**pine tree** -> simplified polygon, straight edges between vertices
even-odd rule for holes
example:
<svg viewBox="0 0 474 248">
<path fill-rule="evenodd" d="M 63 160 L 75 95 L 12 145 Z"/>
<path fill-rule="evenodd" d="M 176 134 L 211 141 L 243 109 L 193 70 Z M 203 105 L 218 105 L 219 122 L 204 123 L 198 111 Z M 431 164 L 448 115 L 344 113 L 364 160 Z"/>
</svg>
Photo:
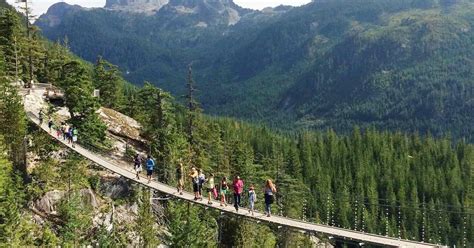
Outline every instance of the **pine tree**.
<svg viewBox="0 0 474 248">
<path fill-rule="evenodd" d="M 26 167 L 24 159 L 25 158 L 24 141 L 26 133 L 26 118 L 20 96 L 19 96 L 15 87 L 11 85 L 9 80 L 7 80 L 4 76 L 0 75 L 0 133 L 8 142 L 7 150 L 11 160 L 13 161 L 16 167 L 25 171 Z"/>
<path fill-rule="evenodd" d="M 140 236 L 139 245 L 141 247 L 156 247 L 159 243 L 159 241 L 156 234 L 157 234 L 155 219 L 156 218 L 152 212 L 151 199 L 150 201 L 151 195 L 149 189 L 144 188 L 140 186 L 139 199 L 139 209 L 138 218 L 136 222 L 136 228 L 138 232 L 139 238 Z"/>
<path fill-rule="evenodd" d="M 99 118 L 96 112 L 99 106 L 98 102 L 92 95 L 93 89 L 92 82 L 84 65 L 77 61 L 72 61 L 63 65 L 61 71 L 61 75 L 59 83 L 60 87 L 65 91 L 65 104 L 68 108 L 73 122 L 77 127 L 79 131 L 79 142 L 96 145 L 102 144 L 105 140 L 105 135 L 106 127 Z"/>
<path fill-rule="evenodd" d="M 21 246 L 26 241 L 21 238 L 30 232 L 25 228 L 25 224 L 22 220 L 21 212 L 26 200 L 24 192 L 21 186 L 21 179 L 15 171 L 12 164 L 5 155 L 8 151 L 3 142 L 3 137 L 0 136 L 0 195 L 3 197 L 0 197 L 0 243 L 4 244 L 8 244 L 12 246 Z"/>
<path fill-rule="evenodd" d="M 115 109 L 119 109 L 123 103 L 122 95 L 123 97 L 123 79 L 120 78 L 118 67 L 99 57 L 94 67 L 94 71 L 93 78 L 95 88 L 100 89 L 100 102 L 102 106 Z"/>
</svg>

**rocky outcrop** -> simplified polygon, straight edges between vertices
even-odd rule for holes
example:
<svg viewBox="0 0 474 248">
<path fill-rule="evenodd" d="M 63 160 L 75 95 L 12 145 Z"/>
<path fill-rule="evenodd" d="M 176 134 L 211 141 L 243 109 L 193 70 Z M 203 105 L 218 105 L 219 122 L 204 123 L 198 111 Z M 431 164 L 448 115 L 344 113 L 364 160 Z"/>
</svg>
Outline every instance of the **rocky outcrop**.
<svg viewBox="0 0 474 248">
<path fill-rule="evenodd" d="M 60 25 L 63 18 L 66 14 L 68 14 L 76 12 L 85 9 L 78 5 L 70 5 L 66 3 L 62 2 L 58 2 L 60 3 L 53 4 L 48 10 L 46 14 L 41 15 L 36 24 L 50 27 L 54 27 Z"/>
<path fill-rule="evenodd" d="M 80 193 L 83 203 L 95 209 L 99 207 L 99 204 L 95 194 L 92 190 L 88 188 L 89 189 L 82 189 L 81 188 Z"/>
<path fill-rule="evenodd" d="M 153 14 L 160 10 L 164 5 L 168 4 L 169 0 L 107 0 L 106 3 L 105 8 L 109 9 L 114 10 L 129 12 L 142 13 L 149 14 Z"/>
<path fill-rule="evenodd" d="M 59 203 L 64 196 L 65 196 L 65 191 L 54 190 L 53 191 L 47 192 L 39 199 L 35 201 L 33 205 L 35 209 L 43 213 L 50 214 L 55 214 L 57 209 L 56 208 Z"/>
<path fill-rule="evenodd" d="M 141 125 L 135 120 L 131 118 L 112 109 L 105 108 L 101 107 L 97 112 L 103 122 L 107 125 L 108 131 L 116 135 L 137 141 L 144 141 L 140 136 Z"/>
<path fill-rule="evenodd" d="M 54 190 L 45 193 L 42 197 L 37 200 L 33 202 L 32 207 L 36 210 L 42 213 L 49 215 L 53 215 L 57 214 L 57 209 L 58 205 L 61 201 L 66 195 L 65 191 L 58 190 Z M 99 208 L 99 202 L 94 192 L 90 189 L 81 189 L 79 192 L 83 203 L 95 209 Z"/>
<path fill-rule="evenodd" d="M 100 191 L 103 195 L 112 199 L 116 199 L 125 198 L 129 196 L 131 194 L 132 190 L 130 185 L 127 179 L 123 177 L 109 176 L 111 177 L 102 177 L 101 180 L 100 187 Z"/>
</svg>

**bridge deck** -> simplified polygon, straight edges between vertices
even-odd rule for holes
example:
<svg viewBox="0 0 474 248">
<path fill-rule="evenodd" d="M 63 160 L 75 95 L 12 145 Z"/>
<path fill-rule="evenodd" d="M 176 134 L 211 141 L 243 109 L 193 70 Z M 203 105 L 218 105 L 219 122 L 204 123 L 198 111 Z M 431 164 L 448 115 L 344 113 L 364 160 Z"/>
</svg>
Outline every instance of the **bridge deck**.
<svg viewBox="0 0 474 248">
<path fill-rule="evenodd" d="M 266 217 L 263 213 L 257 213 L 253 216 L 249 214 L 247 209 L 243 208 L 237 213 L 232 206 L 221 207 L 218 202 L 214 202 L 213 205 L 208 205 L 206 200 L 202 201 L 194 201 L 194 196 L 190 193 L 185 192 L 182 196 L 176 193 L 176 188 L 153 180 L 149 185 L 146 179 L 137 180 L 132 167 L 126 169 L 108 160 L 104 157 L 88 150 L 78 145 L 74 148 L 69 144 L 58 138 L 54 135 L 48 132 L 47 124 L 43 123 L 40 127 L 47 132 L 58 141 L 64 145 L 97 164 L 111 171 L 136 182 L 156 190 L 193 203 L 216 209 L 222 212 L 271 223 L 304 231 L 324 234 L 329 236 L 338 237 L 343 239 L 378 245 L 396 247 L 418 247 L 422 248 L 433 247 L 443 247 L 443 246 L 406 240 L 366 233 L 319 224 L 305 222 L 298 220 L 277 216 Z M 39 121 L 33 113 L 28 112 L 28 118 L 39 126 Z"/>
</svg>

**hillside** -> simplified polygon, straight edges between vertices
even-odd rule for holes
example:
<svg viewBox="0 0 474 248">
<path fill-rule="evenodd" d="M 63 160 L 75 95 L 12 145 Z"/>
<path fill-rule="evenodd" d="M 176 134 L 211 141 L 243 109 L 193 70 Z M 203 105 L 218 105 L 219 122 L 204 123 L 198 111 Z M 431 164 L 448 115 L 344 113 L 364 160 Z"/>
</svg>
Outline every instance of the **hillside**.
<svg viewBox="0 0 474 248">
<path fill-rule="evenodd" d="M 349 135 L 333 132 L 295 131 L 289 134 L 276 132 L 265 126 L 203 114 L 196 101 L 189 96 L 186 106 L 174 99 L 171 94 L 150 84 L 139 87 L 132 86 L 123 79 L 118 67 L 99 57 L 94 65 L 77 58 L 68 48 L 68 43 L 49 43 L 32 27 L 32 37 L 28 37 L 20 15 L 12 10 L 0 9 L 0 194 L 0 243 L 16 247 L 48 247 L 117 246 L 156 247 L 160 244 L 172 247 L 310 247 L 319 245 L 340 247 L 354 242 L 299 231 L 262 222 L 247 221 L 207 208 L 172 199 L 165 201 L 150 198 L 169 198 L 109 172 L 65 149 L 27 120 L 22 102 L 37 114 L 42 107 L 45 121 L 53 120 L 52 132 L 61 135 L 62 121 L 72 126 L 79 145 L 107 157 L 128 170 L 133 170 L 132 157 L 140 152 L 155 158 L 156 166 L 151 179 L 175 186 L 181 179 L 185 181 L 184 189 L 189 192 L 193 188 L 191 179 L 186 176 L 193 166 L 202 169 L 207 177 L 214 174 L 217 185 L 223 179 L 230 185 L 236 174 L 244 179 L 245 189 L 242 204 L 248 206 L 247 191 L 253 183 L 259 199 L 255 206 L 258 214 L 264 213 L 264 182 L 272 178 L 277 188 L 271 213 L 342 228 L 433 243 L 471 247 L 474 239 L 472 212 L 472 170 L 474 158 L 474 146 L 462 140 L 454 142 L 449 138 L 437 139 L 430 136 L 354 128 Z M 56 89 L 62 91 L 62 99 L 43 99 L 41 90 L 23 97 L 28 92 L 17 83 L 28 80 L 31 73 L 35 81 L 52 83 Z M 231 202 L 233 192 L 222 193 Z M 94 89 L 100 89 L 100 97 L 93 96 Z M 180 178 L 176 167 L 183 162 Z"/>
<path fill-rule="evenodd" d="M 355 0 L 316 1 L 300 8 L 281 7 L 260 12 L 241 9 L 230 1 L 223 1 L 222 5 L 236 10 L 241 18 L 236 23 L 224 22 L 228 16 L 208 13 L 221 13 L 215 8 L 193 7 L 192 15 L 169 11 L 174 5 L 187 6 L 185 2 L 176 0 L 164 5 L 154 15 L 139 15 L 124 11 L 127 1 L 120 5 L 122 10 L 104 9 L 67 11 L 67 5 L 63 3 L 53 6 L 37 23 L 49 39 L 56 40 L 68 36 L 72 50 L 89 61 L 95 61 L 97 54 L 120 66 L 128 80 L 140 85 L 145 81 L 149 81 L 177 95 L 183 94 L 187 64 L 193 63 L 203 106 L 210 113 L 260 121 L 287 128 L 301 127 L 320 128 L 332 127 L 338 130 L 350 130 L 352 125 L 426 132 L 438 135 L 449 133 L 457 137 L 472 137 L 474 97 L 472 74 L 473 48 L 474 2 L 469 0 L 420 0 L 416 1 L 400 0 Z M 61 21 L 53 25 L 48 20 L 54 17 Z"/>
</svg>

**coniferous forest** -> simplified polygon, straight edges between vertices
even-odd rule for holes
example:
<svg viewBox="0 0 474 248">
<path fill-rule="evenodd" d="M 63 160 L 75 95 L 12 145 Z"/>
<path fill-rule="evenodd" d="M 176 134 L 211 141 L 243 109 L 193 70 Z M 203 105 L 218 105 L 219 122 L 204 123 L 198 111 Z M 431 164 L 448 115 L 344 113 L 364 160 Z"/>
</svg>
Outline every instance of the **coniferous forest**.
<svg viewBox="0 0 474 248">
<path fill-rule="evenodd" d="M 155 247 L 160 244 L 178 247 L 309 247 L 315 244 L 309 235 L 293 230 L 234 217 L 180 201 L 151 202 L 149 198 L 159 194 L 123 179 L 117 179 L 127 192 L 120 195 L 108 194 L 107 188 L 111 180 L 103 169 L 65 149 L 27 120 L 22 103 L 22 89 L 14 84 L 20 80 L 50 83 L 64 92 L 64 104 L 70 112 L 69 122 L 79 129 L 79 144 L 102 154 L 113 154 L 113 149 L 106 125 L 96 111 L 102 106 L 116 110 L 137 120 L 142 126 L 143 147 L 157 160 L 156 180 L 176 185 L 176 164 L 184 160 L 186 173 L 195 165 L 207 174 L 214 173 L 217 179 L 239 175 L 244 179 L 246 189 L 253 183 L 262 200 L 264 179 L 273 178 L 278 190 L 274 207 L 275 214 L 308 221 L 377 234 L 460 247 L 472 247 L 474 243 L 473 195 L 474 145 L 468 139 L 457 136 L 408 132 L 401 126 L 398 131 L 376 125 L 351 126 L 351 131 L 340 132 L 328 127 L 319 131 L 306 129 L 282 130 L 231 118 L 207 115 L 195 94 L 200 88 L 199 76 L 190 67 L 183 77 L 182 86 L 188 89 L 185 96 L 176 96 L 145 81 L 141 87 L 132 85 L 123 78 L 119 68 L 98 55 L 93 63 L 82 60 L 70 51 L 68 42 L 51 42 L 46 40 L 35 26 L 31 26 L 28 37 L 23 16 L 0 0 L 0 167 L 0 246 L 20 247 L 33 246 L 54 247 L 58 246 L 71 247 L 90 245 L 104 247 L 124 247 L 131 244 L 141 247 Z M 38 200 L 53 193 L 59 195 L 53 211 L 42 211 L 36 207 Z M 327 237 L 315 234 L 321 241 L 350 247 L 355 244 L 331 240 Z M 101 98 L 93 97 L 93 89 L 100 89 Z M 263 211 L 263 200 L 256 203 L 259 211 Z M 191 191 L 191 184 L 186 182 L 186 190 Z"/>
<path fill-rule="evenodd" d="M 165 7 L 154 15 L 142 15 L 100 8 L 90 10 L 61 3 L 54 6 L 35 23 L 42 29 L 45 36 L 54 41 L 69 37 L 71 50 L 86 60 L 94 63 L 98 55 L 119 66 L 128 80 L 138 86 L 147 81 L 176 95 L 184 95 L 187 65 L 193 61 L 196 81 L 200 83 L 199 99 L 208 113 L 259 122 L 275 127 L 290 130 L 301 128 L 321 130 L 331 128 L 339 132 L 351 133 L 354 124 L 365 128 L 375 127 L 384 130 L 430 133 L 437 137 L 449 135 L 456 138 L 465 138 L 472 142 L 474 121 L 473 51 L 474 1 L 470 0 L 316 0 L 304 6 L 290 9 L 282 7 L 266 11 L 247 13 L 239 9 L 241 20 L 234 25 L 214 24 L 215 19 L 207 15 L 215 10 L 212 6 L 195 15 L 170 14 Z M 199 10 L 204 0 L 191 1 L 175 0 L 172 4 Z M 209 23 L 207 28 L 196 27 L 200 22 Z M 215 0 L 216 7 L 230 2 Z"/>
</svg>

